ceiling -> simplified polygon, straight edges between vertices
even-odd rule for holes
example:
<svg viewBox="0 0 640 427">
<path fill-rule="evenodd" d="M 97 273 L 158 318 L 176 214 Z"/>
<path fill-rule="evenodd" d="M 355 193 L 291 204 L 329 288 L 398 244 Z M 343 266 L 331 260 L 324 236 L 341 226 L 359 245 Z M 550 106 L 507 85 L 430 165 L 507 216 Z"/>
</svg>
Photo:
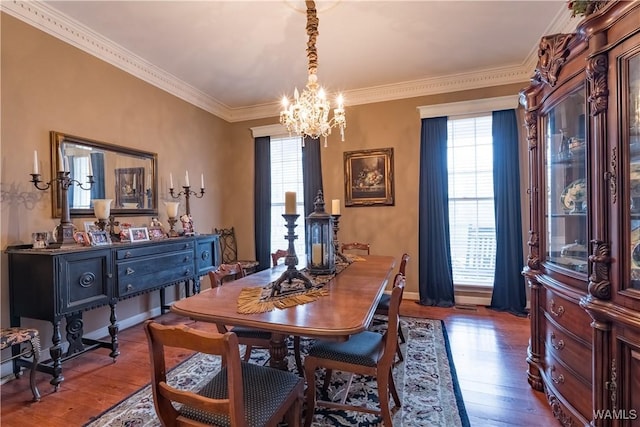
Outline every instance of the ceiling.
<svg viewBox="0 0 640 427">
<path fill-rule="evenodd" d="M 1 3 L 3 10 L 229 121 L 236 121 L 278 115 L 278 102 L 284 94 L 291 96 L 296 85 L 301 90 L 306 82 L 306 19 L 304 2 L 291 0 L 235 1 L 13 1 Z M 404 1 L 333 0 L 318 1 L 319 35 L 317 42 L 319 81 L 330 94 L 343 92 L 346 106 L 366 103 L 526 81 L 531 76 L 537 60 L 538 41 L 543 34 L 571 31 L 575 26 L 564 0 L 532 1 Z"/>
</svg>

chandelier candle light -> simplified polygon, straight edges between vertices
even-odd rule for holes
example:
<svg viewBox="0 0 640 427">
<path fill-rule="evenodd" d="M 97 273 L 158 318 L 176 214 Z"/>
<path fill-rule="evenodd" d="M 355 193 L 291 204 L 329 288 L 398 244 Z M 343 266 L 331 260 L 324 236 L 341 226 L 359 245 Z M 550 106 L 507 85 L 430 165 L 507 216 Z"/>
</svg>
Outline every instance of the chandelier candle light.
<svg viewBox="0 0 640 427">
<path fill-rule="evenodd" d="M 280 114 L 280 123 L 287 128 L 290 134 L 294 133 L 302 137 L 304 146 L 304 138 L 308 136 L 314 139 L 324 136 L 324 146 L 327 147 L 327 138 L 331 133 L 332 128 L 337 126 L 340 130 L 341 140 L 344 141 L 344 129 L 347 127 L 342 95 L 337 96 L 337 107 L 333 111 L 333 117 L 329 119 L 331 107 L 324 90 L 318 83 L 317 72 L 317 62 L 318 58 L 316 46 L 316 41 L 318 34 L 318 27 L 319 21 L 314 1 L 308 0 L 306 4 L 307 8 L 307 23 L 306 30 L 309 37 L 307 45 L 308 71 L 308 81 L 305 89 L 301 95 L 296 87 L 294 91 L 294 102 L 291 104 L 285 95 L 282 100 L 283 108 Z"/>
</svg>

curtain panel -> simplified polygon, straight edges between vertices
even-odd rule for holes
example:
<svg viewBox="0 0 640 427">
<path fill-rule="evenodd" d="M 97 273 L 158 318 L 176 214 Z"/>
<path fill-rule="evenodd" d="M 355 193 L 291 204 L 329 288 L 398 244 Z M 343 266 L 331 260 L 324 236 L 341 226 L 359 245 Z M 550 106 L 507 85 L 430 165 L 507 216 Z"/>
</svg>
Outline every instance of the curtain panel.
<svg viewBox="0 0 640 427">
<path fill-rule="evenodd" d="M 448 184 L 447 157 L 447 117 L 432 118 L 422 119 L 420 149 L 419 210 L 419 304 L 424 305 L 447 307 L 455 305 L 449 233 Z"/>
<path fill-rule="evenodd" d="M 526 289 L 524 279 L 521 273 L 523 266 L 523 255 L 522 226 L 520 196 L 520 185 L 517 119 L 515 109 L 496 111 L 492 112 L 493 158 L 494 206 L 496 230 L 496 257 L 494 283 L 491 304 L 492 309 L 510 312 L 517 315 L 526 315 Z"/>
<path fill-rule="evenodd" d="M 255 196 L 254 204 L 255 226 L 255 237 L 256 259 L 259 263 L 257 267 L 257 271 L 263 270 L 271 267 L 271 176 L 271 156 L 270 152 L 271 145 L 269 136 L 259 137 L 254 139 L 255 153 L 255 172 L 254 181 Z"/>
</svg>

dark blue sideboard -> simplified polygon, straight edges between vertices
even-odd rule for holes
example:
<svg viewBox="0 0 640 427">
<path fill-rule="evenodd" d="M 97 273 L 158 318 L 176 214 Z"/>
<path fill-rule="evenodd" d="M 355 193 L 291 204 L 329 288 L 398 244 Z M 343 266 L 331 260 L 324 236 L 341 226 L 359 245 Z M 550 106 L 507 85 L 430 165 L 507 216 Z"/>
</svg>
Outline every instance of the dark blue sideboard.
<svg viewBox="0 0 640 427">
<path fill-rule="evenodd" d="M 220 264 L 220 249 L 217 235 L 197 235 L 144 242 L 128 243 L 115 243 L 109 246 L 75 247 L 52 249 L 33 249 L 26 245 L 8 247 L 11 326 L 20 326 L 21 317 L 50 321 L 53 326 L 52 345 L 50 349 L 51 360 L 40 363 L 38 369 L 54 376 L 50 383 L 57 388 L 64 379 L 62 372 L 62 363 L 87 351 L 101 347 L 111 349 L 110 356 L 115 360 L 119 353 L 116 308 L 117 301 L 160 290 L 161 310 L 167 309 L 164 293 L 166 287 L 184 283 L 188 297 L 190 283 L 194 294 L 200 292 L 200 278 Z M 109 327 L 110 341 L 93 340 L 83 337 L 83 311 L 110 305 Z M 63 355 L 60 322 L 66 318 L 66 336 L 69 347 Z M 27 361 L 15 359 L 14 371 L 28 365 Z"/>
</svg>

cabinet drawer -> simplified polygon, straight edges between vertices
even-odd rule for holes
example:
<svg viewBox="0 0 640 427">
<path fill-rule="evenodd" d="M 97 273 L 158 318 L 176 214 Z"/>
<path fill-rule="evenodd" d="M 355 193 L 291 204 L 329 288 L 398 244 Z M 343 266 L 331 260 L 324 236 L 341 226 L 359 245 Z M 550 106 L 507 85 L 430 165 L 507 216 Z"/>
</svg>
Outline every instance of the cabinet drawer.
<svg viewBox="0 0 640 427">
<path fill-rule="evenodd" d="M 169 252 L 174 252 L 188 250 L 194 251 L 193 250 L 195 243 L 191 240 L 185 240 L 187 241 L 166 242 L 156 243 L 158 244 L 147 245 L 140 247 L 131 247 L 120 249 L 116 251 L 116 261 L 127 259 L 161 254 Z"/>
<path fill-rule="evenodd" d="M 558 395 L 562 396 L 578 411 L 586 418 L 590 419 L 592 415 L 591 383 L 586 384 L 569 370 L 562 365 L 563 364 L 552 356 L 548 354 L 546 361 L 545 373 L 547 378 L 547 384 L 556 390 Z"/>
<path fill-rule="evenodd" d="M 590 326 L 592 320 L 585 310 L 580 307 L 577 303 L 569 300 L 547 289 L 545 307 L 545 315 L 547 318 L 561 326 L 568 331 L 583 339 L 586 343 L 591 343 L 592 330 Z"/>
<path fill-rule="evenodd" d="M 546 338 L 545 347 L 548 359 L 550 360 L 550 356 L 562 362 L 573 370 L 584 379 L 585 382 L 591 383 L 592 374 L 591 357 L 592 353 L 590 347 L 562 328 L 555 325 L 547 321 L 546 330 Z"/>
<path fill-rule="evenodd" d="M 125 296 L 161 287 L 168 284 L 183 280 L 191 279 L 194 275 L 195 265 L 192 251 L 182 251 L 161 255 L 161 256 L 137 258 L 133 260 L 117 262 L 116 266 L 118 281 L 118 296 Z"/>
</svg>

